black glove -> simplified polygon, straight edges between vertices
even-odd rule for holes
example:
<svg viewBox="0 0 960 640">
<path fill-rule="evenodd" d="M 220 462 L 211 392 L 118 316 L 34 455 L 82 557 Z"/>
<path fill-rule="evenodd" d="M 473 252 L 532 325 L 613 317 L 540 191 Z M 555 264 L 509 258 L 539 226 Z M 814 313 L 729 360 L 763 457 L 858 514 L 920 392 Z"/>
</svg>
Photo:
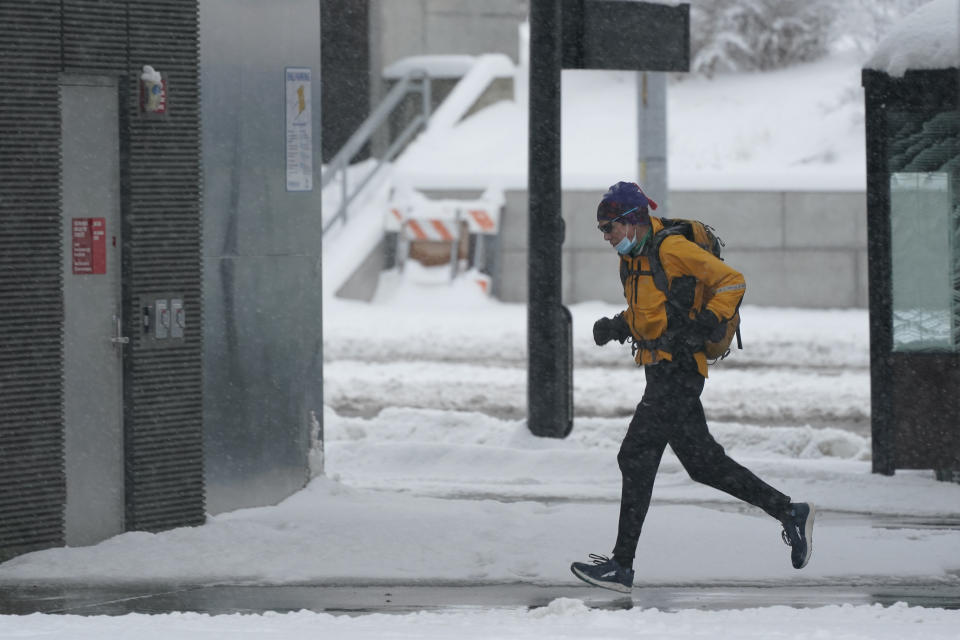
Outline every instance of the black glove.
<svg viewBox="0 0 960 640">
<path fill-rule="evenodd" d="M 715 342 L 721 340 L 724 336 L 726 332 L 726 323 L 721 321 L 713 312 L 704 308 L 691 323 L 689 328 L 686 333 L 686 343 L 693 347 L 701 347 L 707 342 Z"/>
<path fill-rule="evenodd" d="M 622 345 L 631 333 L 629 328 L 621 313 L 612 318 L 602 318 L 596 321 L 593 327 L 593 333 L 595 342 L 598 346 L 602 346 L 611 340 L 618 340 Z"/>
</svg>

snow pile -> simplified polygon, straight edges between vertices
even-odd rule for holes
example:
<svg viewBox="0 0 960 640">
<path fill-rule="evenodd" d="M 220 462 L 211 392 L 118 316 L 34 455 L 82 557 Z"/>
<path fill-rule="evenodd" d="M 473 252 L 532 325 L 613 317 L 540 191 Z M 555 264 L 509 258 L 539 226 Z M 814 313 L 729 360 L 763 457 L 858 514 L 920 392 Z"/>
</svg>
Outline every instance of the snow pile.
<svg viewBox="0 0 960 640">
<path fill-rule="evenodd" d="M 583 502 L 541 502 L 482 499 L 437 498 L 404 494 L 399 480 L 379 491 L 352 488 L 335 480 L 319 478 L 277 506 L 240 510 L 210 518 L 207 525 L 158 533 L 129 532 L 90 547 L 52 549 L 23 555 L 0 565 L 0 583 L 112 585 L 282 584 L 351 585 L 488 585 L 517 583 L 572 586 L 579 584 L 568 570 L 570 561 L 610 549 L 616 532 L 618 486 L 606 500 Z M 637 557 L 637 586 L 693 584 L 844 584 L 854 580 L 861 584 L 952 582 L 960 551 L 960 531 L 906 528 L 880 529 L 862 521 L 819 520 L 815 558 L 802 573 L 789 566 L 789 551 L 780 540 L 778 523 L 751 509 L 748 514 L 677 503 L 689 481 L 666 503 L 660 496 L 677 482 L 669 465 L 660 479 Z M 873 481 L 863 470 L 836 484 L 821 480 L 818 486 L 835 495 L 855 491 L 857 481 Z M 723 555 L 703 543 L 705 518 L 727 551 Z M 555 456 L 553 470 L 574 472 L 582 456 Z M 802 478 L 776 482 L 792 494 L 821 496 L 806 490 Z M 535 468 L 529 470 L 527 483 L 541 479 L 563 488 L 563 472 L 551 479 Z M 885 485 L 895 495 L 904 483 L 881 477 L 871 490 L 877 496 Z M 492 469 L 497 457 L 474 450 L 473 463 Z M 424 448 L 420 458 L 428 473 L 432 456 L 457 450 Z M 927 501 L 945 510 L 944 500 L 934 491 L 924 491 Z M 463 455 L 459 463 L 469 469 L 470 461 Z M 608 454 L 607 468 L 615 467 Z M 572 483 L 572 496 L 580 497 Z"/>
<path fill-rule="evenodd" d="M 324 188 L 322 194 L 323 225 L 333 224 L 323 235 L 322 266 L 323 295 L 325 300 L 332 300 L 342 286 L 379 244 L 383 237 L 383 217 L 386 211 L 390 187 L 390 166 L 385 166 L 380 169 L 363 191 L 349 206 L 347 219 L 332 222 L 338 211 L 342 196 L 341 179 L 336 179 Z M 349 186 L 358 184 L 375 170 L 377 164 L 372 159 L 350 166 L 345 176 Z"/>
<path fill-rule="evenodd" d="M 836 458 L 843 459 L 870 460 L 870 440 L 851 432 L 833 428 L 816 429 L 809 426 L 799 427 L 765 427 L 727 423 L 717 423 L 712 430 L 713 435 L 733 455 L 754 457 L 763 456 L 780 456 L 797 459 Z"/>
<path fill-rule="evenodd" d="M 864 67 L 885 72 L 890 76 L 902 77 L 908 69 L 944 69 L 960 67 L 960 0 L 934 0 L 915 11 L 894 27 L 880 43 Z"/>
<path fill-rule="evenodd" d="M 342 416 L 328 408 L 324 416 L 325 434 L 328 443 L 364 442 L 366 447 L 376 444 L 403 445 L 417 443 L 531 448 L 535 444 L 540 451 L 547 448 L 568 449 L 571 442 L 585 449 L 604 449 L 615 454 L 623 438 L 627 422 L 623 419 L 575 418 L 575 429 L 565 441 L 533 439 L 523 420 L 502 420 L 482 413 L 393 407 L 385 409 L 372 418 Z M 830 428 L 760 426 L 719 422 L 711 431 L 731 454 L 801 459 L 828 458 L 870 460 L 870 439 L 845 430 Z M 410 468 L 423 463 L 412 456 L 403 467 Z"/>
<path fill-rule="evenodd" d="M 960 611 L 911 607 L 901 603 L 886 607 L 880 605 L 836 606 L 806 609 L 783 607 L 725 611 L 684 610 L 671 612 L 650 608 L 618 609 L 616 600 L 606 606 L 615 610 L 591 609 L 579 599 L 557 598 L 545 606 L 531 609 L 519 607 L 488 610 L 465 610 L 394 615 L 377 614 L 352 617 L 302 611 L 287 613 L 241 614 L 216 616 L 188 613 L 158 615 L 94 616 L 0 616 L 0 633 L 8 637 L 40 637 L 50 640 L 81 640 L 111 638 L 206 640 L 213 638 L 256 638 L 262 640 L 286 640 L 290 638 L 335 638 L 339 640 L 467 640 L 497 638 L 507 640 L 561 639 L 592 640 L 636 639 L 691 640 L 698 638 L 735 638 L 739 640 L 806 640 L 810 638 L 854 640 L 901 640 L 908 637 L 929 640 L 955 640 L 960 621 Z"/>
<path fill-rule="evenodd" d="M 670 85 L 668 95 L 668 165 L 671 190 L 783 190 L 862 191 L 866 189 L 864 107 L 859 56 L 848 53 L 772 72 L 720 74 L 711 79 L 700 76 L 680 77 Z"/>
<path fill-rule="evenodd" d="M 675 190 L 763 190 L 780 189 L 865 190 L 865 151 L 860 57 L 847 53 L 787 69 L 758 73 L 719 74 L 711 79 L 701 76 L 673 76 L 668 93 L 668 138 L 670 186 Z M 567 70 L 563 72 L 561 165 L 564 189 L 605 189 L 613 180 L 637 174 L 637 72 Z M 442 137 L 430 135 L 414 142 L 396 162 L 396 179 L 420 189 L 483 189 L 494 183 L 506 189 L 526 189 L 528 123 L 520 93 L 518 101 L 500 101 L 453 125 Z"/>
<path fill-rule="evenodd" d="M 383 275 L 376 306 L 342 300 L 329 300 L 324 309 L 325 357 L 326 361 L 353 360 L 369 362 L 400 361 L 415 359 L 443 362 L 454 360 L 482 364 L 510 362 L 525 366 L 527 355 L 527 314 L 525 305 L 505 303 L 484 295 L 481 290 L 461 281 L 449 285 L 449 267 L 426 269 L 415 263 L 407 263 L 412 269 L 404 279 L 389 273 Z M 865 309 L 831 310 L 768 308 L 746 305 L 741 310 L 744 349 L 736 351 L 710 372 L 757 365 L 771 366 L 864 369 L 869 366 L 869 336 L 868 315 Z M 610 317 L 623 310 L 623 305 L 586 301 L 572 306 L 574 352 L 576 367 L 618 366 L 634 371 L 629 346 L 614 344 L 599 349 L 592 340 L 593 321 L 604 316 Z M 382 322 L 389 315 L 389 327 Z"/>
<path fill-rule="evenodd" d="M 329 301 L 325 310 L 325 403 L 342 415 L 372 416 L 386 407 L 478 412 L 504 419 L 522 419 L 526 414 L 527 352 L 526 305 L 502 303 L 483 295 L 467 278 L 449 285 L 449 270 L 430 270 L 411 265 L 405 279 L 389 273 L 382 278 L 375 305 Z M 860 426 L 865 434 L 870 411 L 867 314 L 864 310 L 826 311 L 748 307 L 742 308 L 744 348 L 713 368 L 703 397 L 708 419 L 771 425 L 837 425 L 837 421 Z M 613 304 L 585 303 L 572 306 L 574 359 L 574 404 L 577 417 L 630 417 L 644 388 L 644 373 L 634 365 L 629 346 L 614 343 L 598 349 L 591 335 L 595 319 L 615 314 L 623 308 Z"/>
<path fill-rule="evenodd" d="M 473 106 L 496 78 L 513 77 L 516 68 L 505 54 L 486 54 L 477 57 L 470 68 L 438 108 L 431 114 L 427 130 L 421 137 L 422 141 L 429 138 L 445 138 L 452 127 L 456 125 Z"/>
</svg>

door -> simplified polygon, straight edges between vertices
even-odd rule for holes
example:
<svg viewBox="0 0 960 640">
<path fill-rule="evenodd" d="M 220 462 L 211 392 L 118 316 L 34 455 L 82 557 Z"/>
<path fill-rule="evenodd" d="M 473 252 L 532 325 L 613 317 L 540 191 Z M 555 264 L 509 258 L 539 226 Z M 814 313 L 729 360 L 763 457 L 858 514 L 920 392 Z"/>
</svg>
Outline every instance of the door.
<svg viewBox="0 0 960 640">
<path fill-rule="evenodd" d="M 122 359 L 125 339 L 121 335 L 121 292 L 118 86 L 115 78 L 62 75 L 61 80 L 62 166 L 62 216 L 64 289 L 65 444 L 66 498 L 65 526 L 66 542 L 72 546 L 94 543 L 124 531 L 124 488 Z"/>
</svg>

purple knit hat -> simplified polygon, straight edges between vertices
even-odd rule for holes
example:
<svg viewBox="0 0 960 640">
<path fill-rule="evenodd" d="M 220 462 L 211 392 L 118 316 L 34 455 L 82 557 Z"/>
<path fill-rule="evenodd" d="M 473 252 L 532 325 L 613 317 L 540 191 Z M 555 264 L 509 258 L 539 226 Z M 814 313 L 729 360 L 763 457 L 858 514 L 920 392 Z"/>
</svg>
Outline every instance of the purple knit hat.
<svg viewBox="0 0 960 640">
<path fill-rule="evenodd" d="M 617 219 L 628 224 L 649 224 L 649 209 L 656 210 L 658 205 L 651 199 L 647 197 L 636 183 L 621 181 L 611 186 L 603 196 L 597 210 L 597 220 L 602 222 Z"/>
</svg>

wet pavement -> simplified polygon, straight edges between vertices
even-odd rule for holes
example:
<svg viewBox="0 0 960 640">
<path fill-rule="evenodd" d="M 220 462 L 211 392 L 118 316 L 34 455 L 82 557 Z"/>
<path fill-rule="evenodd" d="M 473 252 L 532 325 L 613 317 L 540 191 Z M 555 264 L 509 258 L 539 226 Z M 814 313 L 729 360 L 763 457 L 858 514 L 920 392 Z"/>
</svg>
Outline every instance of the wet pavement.
<svg viewBox="0 0 960 640">
<path fill-rule="evenodd" d="M 960 609 L 960 580 L 955 583 L 926 585 L 910 584 L 902 585 L 711 586 L 637 587 L 629 597 L 591 587 L 516 584 L 468 586 L 248 586 L 220 585 L 178 587 L 86 587 L 80 586 L 0 587 L 0 614 L 50 613 L 84 615 L 121 615 L 129 613 L 157 614 L 178 611 L 216 614 L 275 612 L 306 610 L 333 614 L 402 613 L 428 611 L 543 607 L 558 597 L 575 598 L 594 608 L 607 609 L 654 608 L 666 611 L 685 609 L 723 610 L 763 607 L 779 605 L 804 608 L 846 604 L 858 605 L 906 603 L 911 606 Z"/>
<path fill-rule="evenodd" d="M 541 608 L 557 598 L 576 598 L 592 608 L 606 609 L 654 608 L 666 611 L 685 609 L 717 610 L 780 606 L 805 608 L 847 604 L 860 605 L 905 603 L 914 606 L 960 609 L 960 570 L 947 575 L 940 581 L 926 583 L 893 577 L 886 581 L 810 583 L 796 584 L 685 584 L 635 587 L 630 597 L 586 585 L 487 584 L 341 585 L 256 586 L 221 584 L 197 585 L 148 584 L 91 586 L 72 584 L 12 585 L 0 583 L 0 615 L 24 615 L 34 613 L 90 615 L 157 614 L 177 611 L 216 614 L 309 611 L 351 615 L 374 613 L 400 614 L 423 611 Z M 823 511 L 818 511 L 818 525 L 855 525 L 895 529 L 960 529 L 960 519 L 957 515 L 913 516 Z M 760 516 L 743 505 L 705 502 L 697 506 Z"/>
</svg>

